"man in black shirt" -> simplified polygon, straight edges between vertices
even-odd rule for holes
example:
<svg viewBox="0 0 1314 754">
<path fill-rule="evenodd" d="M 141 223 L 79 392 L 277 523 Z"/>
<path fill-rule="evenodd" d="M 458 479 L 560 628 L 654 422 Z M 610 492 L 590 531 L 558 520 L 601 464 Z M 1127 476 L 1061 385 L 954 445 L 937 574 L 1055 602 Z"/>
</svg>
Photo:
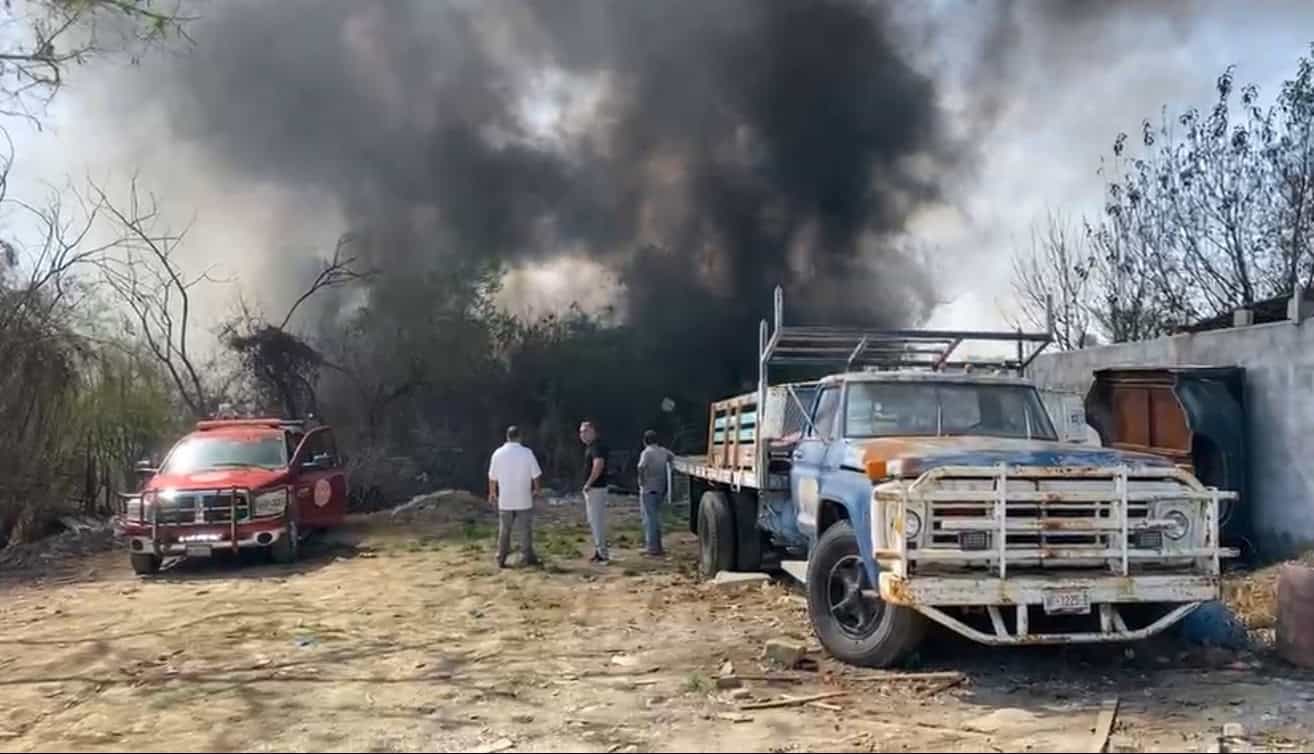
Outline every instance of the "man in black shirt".
<svg viewBox="0 0 1314 754">
<path fill-rule="evenodd" d="M 595 425 L 590 421 L 585 421 L 580 424 L 579 432 L 580 438 L 585 446 L 585 481 L 583 491 L 586 507 L 586 512 L 595 545 L 595 552 L 590 561 L 603 564 L 610 561 L 606 541 L 606 509 L 608 501 L 607 449 L 600 439 Z"/>
</svg>

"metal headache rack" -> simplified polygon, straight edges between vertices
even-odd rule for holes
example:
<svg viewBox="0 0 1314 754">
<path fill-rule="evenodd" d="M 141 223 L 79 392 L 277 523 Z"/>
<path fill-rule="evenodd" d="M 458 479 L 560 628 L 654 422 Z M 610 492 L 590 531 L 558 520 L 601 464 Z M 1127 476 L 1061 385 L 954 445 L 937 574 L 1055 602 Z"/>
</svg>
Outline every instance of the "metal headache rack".
<svg viewBox="0 0 1314 754">
<path fill-rule="evenodd" d="M 777 286 L 774 298 L 774 330 L 763 320 L 760 326 L 760 373 L 762 385 L 766 385 L 766 371 L 769 366 L 808 366 L 837 368 L 841 366 L 848 371 L 863 369 L 916 369 L 936 371 L 951 369 L 983 369 L 1016 371 L 1019 375 L 1052 340 L 1052 334 L 1017 331 L 924 330 L 904 329 L 878 330 L 822 326 L 786 326 L 783 322 L 783 290 Z M 956 351 L 965 342 L 1016 343 L 1016 358 L 1003 357 L 951 359 Z"/>
<path fill-rule="evenodd" d="M 928 330 L 875 330 L 820 326 L 786 326 L 783 322 L 783 289 L 777 286 L 774 293 L 774 330 L 765 319 L 760 323 L 759 358 L 759 381 L 756 391 L 711 403 L 706 458 L 696 462 L 689 473 L 727 483 L 733 488 L 788 489 L 788 475 L 771 474 L 772 441 L 805 423 L 811 402 L 798 394 L 816 386 L 808 380 L 769 387 L 769 367 L 812 367 L 829 372 L 860 369 L 942 370 L 975 368 L 1023 371 L 1052 340 L 1049 333 Z M 1017 358 L 952 359 L 956 348 L 968 341 L 1009 342 L 1017 344 Z"/>
</svg>

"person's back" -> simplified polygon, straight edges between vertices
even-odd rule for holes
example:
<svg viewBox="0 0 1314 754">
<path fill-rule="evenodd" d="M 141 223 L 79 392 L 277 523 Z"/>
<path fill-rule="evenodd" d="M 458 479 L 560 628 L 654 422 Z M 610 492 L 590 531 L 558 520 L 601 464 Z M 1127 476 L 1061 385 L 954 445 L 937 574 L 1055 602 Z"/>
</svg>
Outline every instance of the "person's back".
<svg viewBox="0 0 1314 754">
<path fill-rule="evenodd" d="M 646 491 L 651 491 L 663 496 L 666 494 L 668 482 L 668 466 L 674 457 L 672 452 L 655 442 L 643 448 L 638 463 L 639 489 Z"/>
<path fill-rule="evenodd" d="M 660 505 L 667 495 L 668 483 L 668 467 L 673 458 L 673 454 L 658 443 L 656 433 L 649 429 L 644 435 L 645 446 L 638 461 L 638 479 L 640 490 L 640 503 L 645 535 L 645 548 L 648 555 L 660 556 L 664 553 L 661 542 Z"/>
<path fill-rule="evenodd" d="M 490 479 L 496 481 L 498 486 L 498 510 L 526 510 L 532 508 L 533 483 L 541 474 L 535 455 L 530 449 L 518 442 L 508 441 L 494 452 L 490 461 Z"/>
<path fill-rule="evenodd" d="M 496 560 L 498 567 L 504 567 L 509 550 L 511 530 L 514 526 L 520 529 L 522 556 L 525 564 L 537 563 L 532 544 L 532 522 L 533 496 L 537 492 L 542 473 L 533 451 L 521 444 L 518 429 L 513 425 L 507 429 L 507 442 L 492 453 L 489 466 L 489 500 L 499 509 L 499 530 Z"/>
</svg>

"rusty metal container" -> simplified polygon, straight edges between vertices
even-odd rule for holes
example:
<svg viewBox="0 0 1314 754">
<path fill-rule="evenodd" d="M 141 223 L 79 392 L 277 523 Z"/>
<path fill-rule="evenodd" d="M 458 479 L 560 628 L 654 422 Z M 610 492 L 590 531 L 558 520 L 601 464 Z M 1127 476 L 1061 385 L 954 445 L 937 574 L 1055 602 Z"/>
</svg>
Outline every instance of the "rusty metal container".
<svg viewBox="0 0 1314 754">
<path fill-rule="evenodd" d="M 1238 367 L 1163 366 L 1159 367 L 1119 367 L 1096 370 L 1085 404 L 1087 422 L 1098 432 L 1104 445 L 1165 456 L 1197 476 L 1204 484 L 1240 493 L 1239 504 L 1225 503 L 1219 513 L 1224 544 L 1242 547 L 1244 554 L 1249 548 L 1249 512 L 1244 509 L 1246 498 L 1247 456 L 1245 409 L 1245 371 Z"/>
<path fill-rule="evenodd" d="M 1292 664 L 1308 668 L 1314 668 L 1314 567 L 1297 564 L 1287 564 L 1280 567 L 1277 591 L 1277 611 L 1276 644 L 1279 655 Z"/>
</svg>

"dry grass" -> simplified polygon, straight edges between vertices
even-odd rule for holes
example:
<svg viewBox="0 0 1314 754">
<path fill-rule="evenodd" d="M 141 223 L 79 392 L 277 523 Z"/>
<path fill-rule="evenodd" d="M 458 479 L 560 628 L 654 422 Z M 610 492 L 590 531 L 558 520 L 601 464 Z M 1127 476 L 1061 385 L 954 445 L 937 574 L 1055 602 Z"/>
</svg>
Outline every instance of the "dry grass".
<svg viewBox="0 0 1314 754">
<path fill-rule="evenodd" d="M 1260 569 L 1226 576 L 1223 585 L 1223 599 L 1250 631 L 1275 628 L 1276 619 L 1277 581 L 1282 563 Z M 1314 549 L 1288 562 L 1314 565 Z"/>
<path fill-rule="evenodd" d="M 1276 620 L 1276 586 L 1279 567 L 1276 565 L 1254 571 L 1236 574 L 1225 578 L 1223 585 L 1223 600 L 1249 630 L 1273 628 Z"/>
</svg>

